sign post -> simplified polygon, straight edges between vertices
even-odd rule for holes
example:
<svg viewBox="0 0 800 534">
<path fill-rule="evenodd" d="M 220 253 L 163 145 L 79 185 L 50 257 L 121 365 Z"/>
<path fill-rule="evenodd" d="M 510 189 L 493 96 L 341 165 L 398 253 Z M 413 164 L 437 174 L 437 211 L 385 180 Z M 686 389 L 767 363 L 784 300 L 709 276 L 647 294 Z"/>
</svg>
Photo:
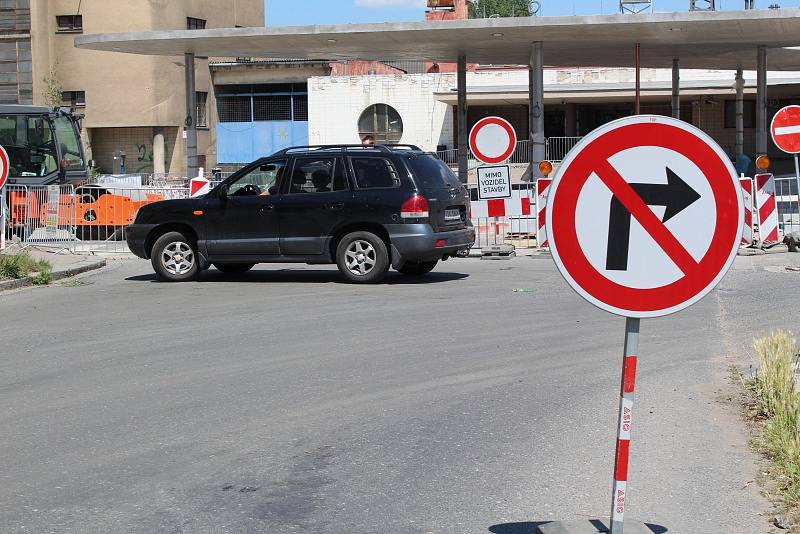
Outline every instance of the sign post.
<svg viewBox="0 0 800 534">
<path fill-rule="evenodd" d="M 481 119 L 471 129 L 469 137 L 470 150 L 477 159 L 488 166 L 478 167 L 478 184 L 479 198 L 488 200 L 494 203 L 499 203 L 498 199 L 511 197 L 511 182 L 510 167 L 506 165 L 497 165 L 507 161 L 513 154 L 516 149 L 517 137 L 513 126 L 506 120 L 500 117 L 491 116 Z M 495 241 L 500 232 L 498 217 L 494 215 Z"/>
<path fill-rule="evenodd" d="M 796 105 L 790 105 L 779 110 L 772 119 L 771 128 L 771 132 L 772 138 L 777 147 L 786 153 L 793 154 L 796 174 L 796 182 L 798 190 L 798 215 L 800 218 L 800 164 L 798 161 L 798 154 L 800 154 L 800 106 Z"/>
<path fill-rule="evenodd" d="M 5 186 L 9 175 L 9 159 L 6 150 L 0 145 L 0 250 L 4 250 L 6 246 L 7 216 L 7 199 Z"/>
<path fill-rule="evenodd" d="M 669 117 L 637 115 L 603 125 L 581 141 L 562 163 L 550 188 L 546 209 L 546 229 L 552 255 L 560 274 L 579 295 L 602 310 L 626 317 L 611 514 L 608 529 L 591 531 L 624 534 L 636 371 L 639 354 L 640 319 L 663 316 L 680 311 L 701 299 L 715 287 L 732 266 L 742 238 L 744 220 L 743 199 L 737 176 L 725 152 L 705 133 L 691 125 Z M 538 527 L 541 534 L 588 532 L 585 522 L 573 523 L 552 523 Z M 629 524 L 629 532 L 652 532 L 642 523 Z"/>
</svg>

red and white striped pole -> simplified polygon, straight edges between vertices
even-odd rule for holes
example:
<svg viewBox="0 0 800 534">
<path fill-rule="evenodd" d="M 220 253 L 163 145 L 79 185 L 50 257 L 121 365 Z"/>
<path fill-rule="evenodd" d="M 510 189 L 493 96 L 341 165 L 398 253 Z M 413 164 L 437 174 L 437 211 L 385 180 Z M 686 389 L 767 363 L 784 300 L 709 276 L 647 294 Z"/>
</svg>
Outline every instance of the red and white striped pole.
<svg viewBox="0 0 800 534">
<path fill-rule="evenodd" d="M 632 422 L 639 338 L 640 318 L 626 318 L 625 344 L 622 371 L 618 425 L 618 436 L 616 449 L 611 520 L 610 534 L 623 534 L 624 526 L 624 516 L 627 497 L 627 484 Z"/>
</svg>

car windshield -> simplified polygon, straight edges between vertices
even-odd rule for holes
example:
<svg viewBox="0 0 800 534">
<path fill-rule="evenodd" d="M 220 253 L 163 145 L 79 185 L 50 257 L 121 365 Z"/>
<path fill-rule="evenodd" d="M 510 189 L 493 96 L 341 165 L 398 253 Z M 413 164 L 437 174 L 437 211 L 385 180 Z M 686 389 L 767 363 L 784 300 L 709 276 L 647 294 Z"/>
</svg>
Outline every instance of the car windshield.
<svg viewBox="0 0 800 534">
<path fill-rule="evenodd" d="M 50 123 L 41 116 L 13 115 L 0 115 L 0 143 L 9 155 L 9 177 L 42 177 L 57 171 L 58 167 L 58 159 Z"/>
</svg>

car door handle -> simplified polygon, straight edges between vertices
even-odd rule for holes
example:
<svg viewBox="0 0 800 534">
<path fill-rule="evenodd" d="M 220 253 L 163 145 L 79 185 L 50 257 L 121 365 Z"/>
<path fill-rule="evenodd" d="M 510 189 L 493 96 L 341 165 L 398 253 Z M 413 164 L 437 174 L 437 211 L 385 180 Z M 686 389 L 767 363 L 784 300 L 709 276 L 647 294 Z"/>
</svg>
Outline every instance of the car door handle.
<svg viewBox="0 0 800 534">
<path fill-rule="evenodd" d="M 275 208 L 276 207 L 272 204 L 267 204 L 261 206 L 259 211 L 263 212 L 268 211 L 273 211 Z"/>
<path fill-rule="evenodd" d="M 344 209 L 344 203 L 342 202 L 335 202 L 326 204 L 327 209 L 336 211 Z"/>
</svg>

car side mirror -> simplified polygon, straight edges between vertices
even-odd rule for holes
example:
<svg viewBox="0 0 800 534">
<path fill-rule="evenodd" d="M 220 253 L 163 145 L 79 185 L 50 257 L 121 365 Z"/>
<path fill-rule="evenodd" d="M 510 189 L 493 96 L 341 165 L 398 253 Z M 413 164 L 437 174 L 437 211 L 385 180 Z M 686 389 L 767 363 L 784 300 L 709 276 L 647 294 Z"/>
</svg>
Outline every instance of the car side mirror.
<svg viewBox="0 0 800 534">
<path fill-rule="evenodd" d="M 228 196 L 228 189 L 227 185 L 223 184 L 219 186 L 218 197 L 223 201 L 227 200 Z"/>
</svg>

